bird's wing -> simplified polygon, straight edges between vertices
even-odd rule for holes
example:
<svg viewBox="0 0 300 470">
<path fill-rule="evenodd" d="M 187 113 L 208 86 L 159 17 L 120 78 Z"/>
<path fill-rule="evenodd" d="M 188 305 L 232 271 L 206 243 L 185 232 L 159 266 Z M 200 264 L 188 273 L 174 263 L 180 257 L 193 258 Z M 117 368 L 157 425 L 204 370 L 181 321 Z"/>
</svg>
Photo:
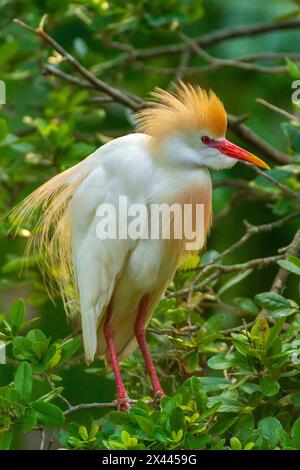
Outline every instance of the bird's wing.
<svg viewBox="0 0 300 470">
<path fill-rule="evenodd" d="M 125 193 L 120 176 L 112 177 L 107 175 L 103 168 L 99 167 L 91 172 L 78 189 L 74 195 L 70 205 L 72 224 L 72 248 L 74 273 L 79 296 L 84 345 L 86 358 L 89 363 L 93 360 L 97 347 L 97 327 L 112 296 L 117 280 L 125 265 L 127 256 L 133 248 L 136 242 L 128 238 L 122 239 L 98 239 L 97 234 L 97 227 L 99 231 L 100 216 L 96 213 L 101 207 L 105 216 L 106 227 L 114 227 L 115 221 L 115 215 L 113 211 L 107 211 L 107 203 L 114 207 L 118 207 L 118 197 Z M 117 224 L 125 223 L 126 216 L 119 220 L 117 216 Z M 130 205 L 130 195 L 127 201 Z"/>
</svg>

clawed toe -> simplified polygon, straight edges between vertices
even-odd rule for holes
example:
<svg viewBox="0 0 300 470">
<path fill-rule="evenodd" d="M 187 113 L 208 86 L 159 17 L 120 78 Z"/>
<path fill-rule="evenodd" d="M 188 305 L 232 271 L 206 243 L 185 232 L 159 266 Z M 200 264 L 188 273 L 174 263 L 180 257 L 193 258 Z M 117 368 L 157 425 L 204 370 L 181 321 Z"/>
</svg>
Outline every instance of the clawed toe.
<svg viewBox="0 0 300 470">
<path fill-rule="evenodd" d="M 165 394 L 163 390 L 159 390 L 154 393 L 153 402 L 153 404 L 154 406 L 159 408 L 160 407 L 160 403 L 161 399 L 165 396 Z"/>
<path fill-rule="evenodd" d="M 124 398 L 118 398 L 117 401 L 117 411 L 127 412 L 128 411 L 132 408 L 132 403 L 131 405 L 130 401 L 128 397 Z"/>
</svg>

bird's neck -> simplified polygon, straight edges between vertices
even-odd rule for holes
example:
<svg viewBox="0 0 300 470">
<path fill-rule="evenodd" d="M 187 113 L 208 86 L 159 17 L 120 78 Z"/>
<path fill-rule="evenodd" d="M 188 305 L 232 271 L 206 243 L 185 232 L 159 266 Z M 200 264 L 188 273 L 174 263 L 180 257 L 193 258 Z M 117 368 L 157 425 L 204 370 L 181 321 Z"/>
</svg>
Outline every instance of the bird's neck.
<svg viewBox="0 0 300 470">
<path fill-rule="evenodd" d="M 199 151 L 190 136 L 184 136 L 181 134 L 173 134 L 163 138 L 162 140 L 157 141 L 153 139 L 151 145 L 151 151 L 154 157 L 160 165 L 169 167 L 173 169 L 183 170 L 198 170 L 201 166 L 199 156 Z"/>
</svg>

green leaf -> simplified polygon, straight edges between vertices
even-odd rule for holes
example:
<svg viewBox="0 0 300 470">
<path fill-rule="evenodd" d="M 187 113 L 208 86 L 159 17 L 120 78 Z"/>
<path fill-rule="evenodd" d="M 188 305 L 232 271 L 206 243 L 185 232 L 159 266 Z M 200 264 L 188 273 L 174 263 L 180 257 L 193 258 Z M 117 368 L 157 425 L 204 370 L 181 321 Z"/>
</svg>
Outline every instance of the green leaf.
<svg viewBox="0 0 300 470">
<path fill-rule="evenodd" d="M 43 401 L 47 402 L 52 400 L 57 396 L 63 392 L 64 388 L 62 387 L 59 387 L 52 389 L 47 393 L 38 399 L 37 401 Z"/>
<path fill-rule="evenodd" d="M 40 423 L 50 427 L 61 427 L 64 422 L 64 415 L 62 411 L 56 406 L 51 403 L 47 402 L 40 402 L 38 401 L 33 403 L 34 408 L 37 413 L 37 418 Z"/>
<path fill-rule="evenodd" d="M 237 297 L 239 298 L 235 298 L 234 301 L 235 305 L 244 311 L 248 313 L 254 314 L 258 314 L 259 312 L 259 310 L 255 303 L 254 303 L 252 299 L 241 297 Z"/>
<path fill-rule="evenodd" d="M 285 318 L 298 312 L 298 309 L 292 308 L 287 308 L 283 309 L 280 309 L 271 311 L 269 315 L 274 319 L 279 319 L 277 318 L 285 317 Z"/>
<path fill-rule="evenodd" d="M 62 344 L 62 355 L 60 361 L 60 365 L 64 364 L 65 363 L 72 357 L 73 357 L 78 350 L 81 346 L 82 342 L 81 342 L 80 338 L 71 338 L 71 339 L 67 341 Z"/>
<path fill-rule="evenodd" d="M 37 414 L 34 410 L 28 409 L 25 414 L 20 417 L 15 423 L 15 425 L 16 429 L 25 432 L 29 432 L 36 425 L 37 421 Z"/>
<path fill-rule="evenodd" d="M 291 401 L 294 406 L 300 406 L 300 392 L 296 392 L 291 395 Z"/>
<path fill-rule="evenodd" d="M 174 431 L 178 432 L 180 430 L 185 430 L 186 426 L 186 424 L 183 411 L 180 407 L 175 407 L 171 412 L 170 416 L 169 417 L 169 431 Z"/>
<path fill-rule="evenodd" d="M 234 425 L 238 418 L 237 416 L 230 416 L 220 419 L 215 425 L 214 424 L 210 430 L 210 433 L 213 435 L 221 435 L 229 429 Z"/>
<path fill-rule="evenodd" d="M 4 140 L 8 132 L 8 128 L 6 120 L 4 118 L 0 118 L 0 141 Z"/>
<path fill-rule="evenodd" d="M 218 295 L 220 295 L 227 291 L 229 289 L 242 281 L 251 274 L 253 270 L 251 269 L 249 269 L 241 273 L 239 273 L 230 278 L 228 281 L 226 281 L 218 291 Z"/>
<path fill-rule="evenodd" d="M 277 261 L 277 264 L 288 271 L 300 276 L 300 259 L 295 257 L 289 257 L 288 259 L 282 260 Z"/>
<path fill-rule="evenodd" d="M 10 309 L 8 316 L 8 320 L 12 330 L 13 334 L 16 334 L 21 326 L 24 320 L 25 316 L 25 305 L 23 299 L 18 299 L 16 300 L 15 300 Z"/>
<path fill-rule="evenodd" d="M 277 429 L 277 433 L 279 440 L 280 443 L 283 448 L 292 448 L 293 446 L 292 441 L 288 434 L 284 429 L 280 428 L 281 429 Z"/>
<path fill-rule="evenodd" d="M 205 377 L 197 377 L 197 379 L 202 385 L 204 389 L 207 393 L 210 393 L 219 392 L 225 389 L 230 385 L 230 381 L 229 380 L 222 377 L 212 377 L 209 376 Z"/>
<path fill-rule="evenodd" d="M 11 428 L 7 430 L 2 430 L 2 432 L 0 434 L 0 450 L 9 450 L 12 440 L 13 435 L 13 431 Z"/>
<path fill-rule="evenodd" d="M 32 342 L 26 338 L 25 338 L 21 336 L 16 336 L 13 340 L 13 353 L 15 357 L 16 358 L 20 360 L 31 360 L 35 358 L 35 356 L 31 349 L 32 345 Z"/>
<path fill-rule="evenodd" d="M 254 324 L 251 329 L 250 336 L 251 342 L 255 347 L 257 349 L 263 351 L 266 349 L 267 340 L 269 335 L 269 327 L 268 323 L 266 319 L 263 315 L 259 315 L 261 316 L 258 316 Z"/>
<path fill-rule="evenodd" d="M 109 418 L 112 423 L 118 425 L 125 425 L 127 422 L 128 424 L 128 413 L 124 412 L 121 412 L 113 411 L 109 413 Z"/>
<path fill-rule="evenodd" d="M 300 151 L 300 130 L 296 127 L 289 123 L 285 122 L 281 124 L 282 129 L 284 133 L 287 137 L 289 141 L 290 147 L 293 153 L 299 153 Z"/>
<path fill-rule="evenodd" d="M 147 437 L 153 437 L 154 429 L 154 423 L 149 419 L 143 416 L 137 415 L 135 415 L 134 418 L 139 427 Z"/>
<path fill-rule="evenodd" d="M 29 400 L 31 395 L 32 387 L 32 369 L 30 365 L 26 362 L 22 362 L 19 366 L 15 374 L 14 383 L 14 387 L 22 401 L 25 402 Z"/>
<path fill-rule="evenodd" d="M 266 376 L 261 379 L 260 383 L 260 387 L 262 392 L 265 396 L 269 397 L 273 396 L 277 394 L 280 388 L 280 387 L 279 383 L 272 377 L 270 376 Z"/>
<path fill-rule="evenodd" d="M 211 368 L 217 370 L 221 370 L 232 367 L 236 364 L 235 363 L 234 358 L 220 354 L 220 355 L 213 356 L 207 361 L 207 365 Z"/>
<path fill-rule="evenodd" d="M 270 310 L 273 310 L 285 308 L 296 308 L 297 304 L 292 300 L 286 298 L 274 292 L 263 292 L 265 293 L 258 294 L 255 296 L 255 300 L 260 307 Z"/>
<path fill-rule="evenodd" d="M 82 426 L 79 426 L 78 432 L 82 440 L 88 441 L 89 437 L 87 430 L 85 426 L 81 425 Z"/>
<path fill-rule="evenodd" d="M 275 324 L 269 331 L 269 335 L 268 335 L 266 347 L 267 351 L 270 349 L 273 343 L 278 336 L 285 322 L 285 317 L 282 317 L 278 319 Z"/>
<path fill-rule="evenodd" d="M 31 329 L 26 336 L 30 341 L 35 342 L 43 342 L 48 343 L 47 337 L 45 335 L 41 330 L 37 329 Z"/>
<path fill-rule="evenodd" d="M 294 79 L 299 79 L 300 77 L 300 70 L 296 63 L 287 57 L 285 58 L 286 62 L 288 71 L 290 76 Z"/>
<path fill-rule="evenodd" d="M 240 450 L 242 449 L 242 445 L 238 438 L 233 436 L 230 440 L 230 446 L 232 450 Z"/>
<path fill-rule="evenodd" d="M 56 343 L 53 343 L 55 344 L 52 344 L 47 352 L 46 357 L 45 357 L 43 362 L 45 369 L 45 370 L 49 370 L 55 367 L 59 362 L 61 358 L 62 349 L 60 344 Z"/>
<path fill-rule="evenodd" d="M 202 384 L 201 383 L 198 379 L 200 379 L 197 377 L 193 377 L 190 379 L 192 394 L 197 404 L 197 406 L 200 412 L 205 412 L 207 408 L 207 395 Z"/>
<path fill-rule="evenodd" d="M 249 438 L 254 428 L 254 419 L 252 414 L 246 414 L 248 415 L 241 416 L 236 423 L 234 429 L 234 434 L 238 437 L 241 442 L 245 443 Z"/>
<path fill-rule="evenodd" d="M 211 439 L 210 435 L 203 435 L 198 437 L 192 435 L 186 434 L 185 441 L 185 445 L 188 450 L 199 450 L 203 448 Z"/>
<path fill-rule="evenodd" d="M 258 430 L 260 434 L 265 440 L 267 442 L 268 446 L 269 447 L 273 449 L 277 444 L 279 439 L 278 434 L 278 430 L 283 428 L 279 420 L 273 417 L 266 417 L 258 422 Z"/>
<path fill-rule="evenodd" d="M 199 368 L 199 355 L 197 351 L 192 351 L 194 352 L 189 353 L 187 357 L 187 363 L 186 368 L 187 372 L 191 374 L 198 370 Z"/>
<path fill-rule="evenodd" d="M 291 434 L 292 442 L 293 446 L 297 449 L 300 450 L 300 418 L 298 418 L 295 422 L 292 428 Z"/>
</svg>

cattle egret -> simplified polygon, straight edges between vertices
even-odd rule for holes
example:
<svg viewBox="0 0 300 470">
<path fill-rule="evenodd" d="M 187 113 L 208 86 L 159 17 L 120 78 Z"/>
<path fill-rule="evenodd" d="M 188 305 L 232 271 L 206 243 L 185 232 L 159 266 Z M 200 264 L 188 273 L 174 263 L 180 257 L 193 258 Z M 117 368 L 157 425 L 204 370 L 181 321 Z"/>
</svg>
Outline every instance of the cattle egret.
<svg viewBox="0 0 300 470">
<path fill-rule="evenodd" d="M 115 221 L 109 219 L 116 216 L 121 227 L 131 218 L 118 209 L 119 199 L 125 196 L 129 205 L 139 204 L 146 208 L 146 215 L 150 206 L 154 204 L 201 205 L 205 208 L 201 227 L 204 233 L 197 250 L 203 246 L 211 222 L 211 182 L 209 170 L 230 168 L 240 159 L 268 170 L 269 166 L 256 156 L 225 139 L 227 117 L 223 104 L 212 91 L 207 92 L 199 87 L 181 82 L 170 92 L 159 89 L 154 92 L 152 103 L 137 113 L 138 132 L 118 138 L 102 146 L 80 163 L 55 176 L 26 198 L 13 212 L 18 224 L 26 222 L 33 216 L 35 232 L 30 241 L 39 257 L 43 256 L 43 268 L 59 289 L 67 312 L 80 313 L 86 359 L 89 364 L 96 355 L 104 355 L 115 376 L 118 410 L 129 410 L 130 403 L 119 368 L 119 360 L 131 354 L 139 344 L 150 377 L 155 398 L 164 396 L 145 337 L 145 329 L 159 301 L 174 275 L 179 261 L 186 252 L 186 238 L 176 238 L 173 231 L 168 239 L 160 233 L 159 237 L 112 236 L 99 238 L 98 229 L 102 208 L 108 205 L 116 208 L 116 212 L 106 216 L 106 222 L 114 227 Z"/>
</svg>

